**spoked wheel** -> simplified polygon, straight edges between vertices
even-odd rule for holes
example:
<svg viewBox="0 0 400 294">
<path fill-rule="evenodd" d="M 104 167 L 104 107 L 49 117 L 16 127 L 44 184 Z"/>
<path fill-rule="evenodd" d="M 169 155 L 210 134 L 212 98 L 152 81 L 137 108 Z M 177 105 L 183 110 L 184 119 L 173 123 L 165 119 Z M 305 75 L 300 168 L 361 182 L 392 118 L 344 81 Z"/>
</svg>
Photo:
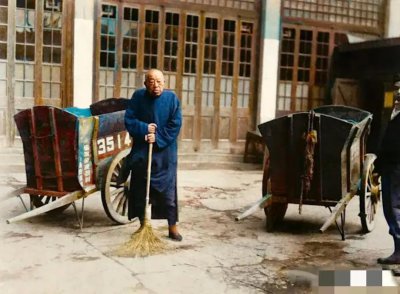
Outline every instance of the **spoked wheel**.
<svg viewBox="0 0 400 294">
<path fill-rule="evenodd" d="M 376 157 L 374 154 L 366 154 L 361 181 L 360 190 L 359 197 L 360 195 L 360 215 L 362 230 L 365 233 L 371 232 L 374 229 L 376 213 L 380 198 L 380 194 L 379 183 L 377 186 L 373 181 L 372 175 L 373 173 L 373 162 Z"/>
<path fill-rule="evenodd" d="M 128 218 L 128 196 L 130 180 L 129 170 L 127 166 L 126 161 L 129 150 L 124 150 L 117 155 L 112 161 L 107 171 L 103 177 L 101 193 L 103 206 L 105 211 L 109 218 L 119 224 L 125 224 L 131 222 Z"/>
<path fill-rule="evenodd" d="M 31 204 L 33 207 L 38 208 L 42 206 L 50 203 L 58 199 L 59 197 L 50 196 L 46 195 L 34 195 L 30 194 Z M 62 212 L 70 206 L 72 204 L 67 204 L 63 206 L 62 206 L 47 212 L 47 214 L 58 214 Z"/>
<path fill-rule="evenodd" d="M 266 216 L 266 232 L 273 232 L 276 226 L 281 223 L 285 215 L 289 203 L 278 203 L 270 202 L 267 207 L 263 208 Z M 268 193 L 271 193 L 271 187 L 269 169 L 269 156 L 265 155 L 263 175 L 262 191 L 264 196 Z"/>
</svg>

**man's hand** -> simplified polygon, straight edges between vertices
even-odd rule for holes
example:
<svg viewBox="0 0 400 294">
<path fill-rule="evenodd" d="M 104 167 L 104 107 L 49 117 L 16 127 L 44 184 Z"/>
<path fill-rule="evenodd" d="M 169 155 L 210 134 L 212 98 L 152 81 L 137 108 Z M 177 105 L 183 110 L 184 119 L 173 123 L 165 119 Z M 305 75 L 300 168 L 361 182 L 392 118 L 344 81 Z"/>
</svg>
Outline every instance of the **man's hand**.
<svg viewBox="0 0 400 294">
<path fill-rule="evenodd" d="M 157 125 L 155 123 L 152 123 L 148 124 L 148 133 L 150 134 L 154 134 L 156 131 Z"/>
<path fill-rule="evenodd" d="M 154 143 L 155 141 L 155 134 L 153 133 L 151 133 L 146 136 L 146 141 L 150 144 Z"/>
</svg>

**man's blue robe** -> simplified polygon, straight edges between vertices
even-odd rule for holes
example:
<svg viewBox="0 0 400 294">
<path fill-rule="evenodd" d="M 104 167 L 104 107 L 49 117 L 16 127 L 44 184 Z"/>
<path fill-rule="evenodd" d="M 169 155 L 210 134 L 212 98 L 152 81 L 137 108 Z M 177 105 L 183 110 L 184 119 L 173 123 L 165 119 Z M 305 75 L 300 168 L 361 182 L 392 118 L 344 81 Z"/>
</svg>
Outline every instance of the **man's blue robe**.
<svg viewBox="0 0 400 294">
<path fill-rule="evenodd" d="M 156 137 L 156 141 L 153 146 L 153 150 L 150 187 L 151 187 L 150 198 L 152 206 L 152 219 L 166 219 L 173 222 L 178 220 L 177 185 L 177 139 L 182 123 L 182 118 L 180 104 L 179 100 L 175 93 L 165 89 L 160 96 L 152 97 L 145 88 L 135 91 L 132 97 L 129 101 L 125 116 L 125 124 L 126 128 L 133 139 L 133 147 L 129 156 L 129 165 L 132 171 L 131 178 L 131 185 L 128 210 L 128 216 L 130 220 L 136 217 L 143 219 L 145 204 L 147 168 L 149 145 L 145 140 L 145 137 L 148 133 L 148 124 L 153 123 L 157 124 Z"/>
</svg>

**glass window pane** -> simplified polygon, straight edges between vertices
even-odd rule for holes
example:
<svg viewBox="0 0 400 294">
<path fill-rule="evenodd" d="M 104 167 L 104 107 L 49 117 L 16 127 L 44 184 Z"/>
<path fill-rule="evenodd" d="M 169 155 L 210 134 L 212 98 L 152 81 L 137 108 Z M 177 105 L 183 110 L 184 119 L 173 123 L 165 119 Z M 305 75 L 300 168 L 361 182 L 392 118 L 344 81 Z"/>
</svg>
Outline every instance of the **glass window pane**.
<svg viewBox="0 0 400 294">
<path fill-rule="evenodd" d="M 51 84 L 51 98 L 60 98 L 60 84 L 53 84 L 55 83 Z"/>
<path fill-rule="evenodd" d="M 23 27 L 25 23 L 25 11 L 22 9 L 17 9 L 16 12 L 16 26 L 19 27 Z"/>
<path fill-rule="evenodd" d="M 33 46 L 26 46 L 26 55 L 25 60 L 28 61 L 33 61 L 35 60 L 34 56 L 35 52 L 35 47 Z"/>
<path fill-rule="evenodd" d="M 51 76 L 50 71 L 50 66 L 42 66 L 42 80 L 45 81 L 50 81 Z"/>
<path fill-rule="evenodd" d="M 51 47 L 43 47 L 43 62 L 50 63 L 52 62 L 51 56 L 52 58 L 52 52 Z"/>
<path fill-rule="evenodd" d="M 6 81 L 0 81 L 0 97 L 6 97 L 7 95 L 7 90 Z"/>
<path fill-rule="evenodd" d="M 0 79 L 6 79 L 7 75 L 7 63 L 3 62 L 0 62 Z"/>
<path fill-rule="evenodd" d="M 24 97 L 34 97 L 34 83 L 32 82 L 25 82 L 25 93 Z"/>
<path fill-rule="evenodd" d="M 0 59 L 7 59 L 7 44 L 3 43 L 0 43 Z"/>
<path fill-rule="evenodd" d="M 16 97 L 23 97 L 23 84 L 24 86 L 23 82 L 17 81 L 16 80 L 15 87 L 15 93 Z"/>
<path fill-rule="evenodd" d="M 26 43 L 33 44 L 35 44 L 35 32 L 33 31 L 29 31 L 25 32 L 25 37 Z"/>
<path fill-rule="evenodd" d="M 50 83 L 42 83 L 42 93 L 44 98 L 51 98 L 50 87 Z"/>
<path fill-rule="evenodd" d="M 50 79 L 54 82 L 59 82 L 61 81 L 60 70 L 61 72 L 61 67 L 57 66 L 53 66 L 52 69 L 52 79 Z"/>
<path fill-rule="evenodd" d="M 51 45 L 52 43 L 52 31 L 50 30 L 44 30 L 43 33 L 43 44 L 47 45 Z"/>
<path fill-rule="evenodd" d="M 60 46 L 61 46 L 62 42 L 61 31 L 59 30 L 53 30 L 53 45 Z"/>
<path fill-rule="evenodd" d="M 25 66 L 24 64 L 25 70 L 25 79 L 30 80 L 34 80 L 34 65 L 26 64 Z"/>
<path fill-rule="evenodd" d="M 53 48 L 53 63 L 57 63 L 60 64 L 61 62 L 61 48 Z"/>
<path fill-rule="evenodd" d="M 8 22 L 8 14 L 7 7 L 0 7 L 0 23 L 7 24 Z"/>
</svg>

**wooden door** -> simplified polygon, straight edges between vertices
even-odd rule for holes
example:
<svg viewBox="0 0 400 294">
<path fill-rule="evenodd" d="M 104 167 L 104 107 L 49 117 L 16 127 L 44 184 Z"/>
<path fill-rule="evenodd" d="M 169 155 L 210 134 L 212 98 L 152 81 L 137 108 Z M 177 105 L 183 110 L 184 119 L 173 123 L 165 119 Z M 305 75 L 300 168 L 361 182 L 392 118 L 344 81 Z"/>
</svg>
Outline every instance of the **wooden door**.
<svg viewBox="0 0 400 294">
<path fill-rule="evenodd" d="M 332 96 L 332 100 L 333 104 L 338 105 L 353 106 L 351 107 L 363 108 L 360 92 L 360 84 L 358 80 L 348 79 L 336 79 L 334 84 Z"/>
<path fill-rule="evenodd" d="M 72 102 L 72 40 L 71 33 L 66 35 L 67 31 L 71 32 L 73 12 L 73 1 L 29 0 L 18 1 L 14 0 L 0 2 L 0 45 L 2 49 L 6 48 L 0 56 L 0 67 L 5 67 L 5 76 L 0 73 L 0 95 L 6 97 L 0 105 L 2 112 L 6 113 L 5 120 L 6 128 L 0 131 L 8 145 L 12 145 L 16 134 L 13 119 L 13 115 L 20 110 L 37 105 L 51 105 L 60 107 L 68 105 Z M 5 35 L 7 47 L 4 45 Z"/>
<path fill-rule="evenodd" d="M 244 149 L 245 134 L 249 130 L 255 128 L 255 105 L 256 97 L 255 84 L 257 68 L 256 63 L 257 33 L 258 13 L 249 10 L 255 8 L 251 4 L 247 9 L 228 9 L 226 13 L 212 5 L 188 5 L 162 1 L 153 1 L 149 3 L 141 1 L 122 1 L 108 0 L 98 6 L 95 82 L 95 101 L 111 97 L 130 97 L 135 89 L 143 87 L 144 73 L 151 68 L 163 69 L 167 88 L 175 91 L 181 101 L 183 117 L 183 123 L 180 135 L 180 148 L 182 152 L 207 152 L 213 149 L 223 149 L 228 152 L 237 147 Z M 244 1 L 245 7 L 255 1 Z"/>
</svg>

